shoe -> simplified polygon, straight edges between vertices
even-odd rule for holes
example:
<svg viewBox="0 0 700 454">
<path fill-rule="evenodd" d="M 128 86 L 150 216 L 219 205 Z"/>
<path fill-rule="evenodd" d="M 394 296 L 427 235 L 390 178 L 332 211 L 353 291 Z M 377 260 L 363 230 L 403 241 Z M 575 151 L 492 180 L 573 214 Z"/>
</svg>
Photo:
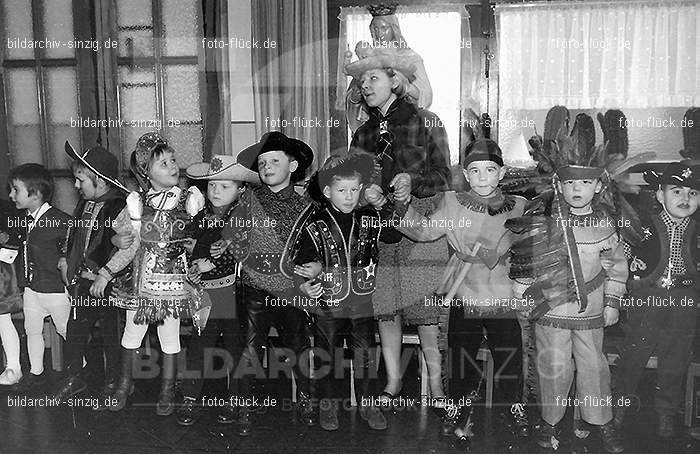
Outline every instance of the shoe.
<svg viewBox="0 0 700 454">
<path fill-rule="evenodd" d="M 325 398 L 320 401 L 319 408 L 319 417 L 320 425 L 323 430 L 330 431 L 338 430 L 339 426 L 338 417 L 339 406 L 337 400 L 325 399 Z"/>
<path fill-rule="evenodd" d="M 18 384 L 16 390 L 19 393 L 27 393 L 37 391 L 38 388 L 40 388 L 46 384 L 46 377 L 44 373 L 37 375 L 30 373 L 24 377 Z"/>
<path fill-rule="evenodd" d="M 604 450 L 609 453 L 615 454 L 624 452 L 624 446 L 621 437 L 617 431 L 612 421 L 604 425 L 600 426 L 601 436 L 602 441 Z"/>
<path fill-rule="evenodd" d="M 109 405 L 109 410 L 113 412 L 121 411 L 125 407 L 128 397 L 134 392 L 134 385 L 132 376 L 133 358 L 135 350 L 122 348 L 121 367 L 120 377 L 119 378 L 115 389 L 110 398 Z"/>
<path fill-rule="evenodd" d="M 584 421 L 580 419 L 574 419 L 574 436 L 579 439 L 587 439 L 591 432 L 589 424 Z M 615 426 L 616 430 L 617 428 L 613 420 L 613 425 Z"/>
<path fill-rule="evenodd" d="M 376 430 L 386 430 L 387 426 L 387 422 L 385 417 L 381 411 L 377 407 L 373 406 L 360 406 L 359 412 L 362 419 L 366 421 L 371 429 Z"/>
<path fill-rule="evenodd" d="M 559 435 L 557 427 L 549 424 L 542 420 L 536 427 L 537 433 L 537 443 L 540 447 L 545 448 L 557 450 L 559 446 Z"/>
<path fill-rule="evenodd" d="M 184 397 L 183 402 L 180 406 L 177 411 L 177 415 L 176 419 L 178 424 L 184 426 L 189 426 L 193 425 L 196 421 L 198 416 L 198 410 L 196 406 L 196 402 L 194 398 L 188 397 Z"/>
<path fill-rule="evenodd" d="M 21 370 L 17 371 L 13 369 L 7 368 L 0 376 L 0 385 L 5 386 L 11 386 L 19 383 L 22 378 L 22 374 Z"/>
<path fill-rule="evenodd" d="M 393 394 L 385 390 L 381 394 L 380 392 L 379 398 L 380 406 L 384 408 L 393 406 L 394 400 L 398 398 L 401 392 L 403 386 L 403 382 L 404 381 L 400 380 L 398 390 Z"/>
<path fill-rule="evenodd" d="M 510 412 L 513 418 L 516 436 L 521 437 L 528 437 L 530 432 L 529 423 L 528 417 L 526 411 L 525 404 L 521 403 L 515 403 L 511 405 Z"/>
<path fill-rule="evenodd" d="M 118 379 L 112 379 L 106 382 L 97 397 L 98 400 L 97 405 L 94 409 L 97 411 L 103 411 L 109 409 L 110 402 L 113 395 L 117 387 Z"/>
<path fill-rule="evenodd" d="M 671 415 L 659 415 L 659 419 L 657 429 L 657 435 L 662 438 L 672 438 L 677 435 L 675 430 L 674 417 Z"/>
<path fill-rule="evenodd" d="M 63 380 L 59 383 L 58 390 L 53 398 L 59 402 L 63 402 L 74 396 L 87 389 L 87 383 L 78 376 L 74 375 Z"/>
<path fill-rule="evenodd" d="M 462 408 L 453 404 L 446 407 L 444 416 L 442 417 L 441 432 L 442 436 L 452 436 L 458 423 L 461 418 L 462 414 Z"/>
<path fill-rule="evenodd" d="M 159 416 L 169 416 L 175 411 L 175 391 L 176 361 L 176 354 L 163 354 L 161 386 L 156 407 L 156 414 Z"/>
<path fill-rule="evenodd" d="M 699 440 L 700 442 L 700 427 L 693 427 L 688 429 L 688 435 L 695 440 Z"/>
<path fill-rule="evenodd" d="M 240 407 L 238 412 L 238 416 L 237 421 L 239 426 L 239 430 L 238 434 L 241 436 L 246 436 L 250 435 L 252 427 L 251 417 L 249 409 L 246 407 Z"/>
<path fill-rule="evenodd" d="M 303 392 L 299 392 L 299 397 L 297 405 L 300 411 L 300 417 L 302 422 L 308 427 L 314 426 L 316 423 L 315 413 L 313 405 L 312 399 Z"/>
<path fill-rule="evenodd" d="M 221 406 L 219 411 L 217 415 L 217 421 L 222 424 L 230 424 L 235 422 L 238 416 L 237 408 L 232 405 L 227 401 L 223 406 Z"/>
</svg>

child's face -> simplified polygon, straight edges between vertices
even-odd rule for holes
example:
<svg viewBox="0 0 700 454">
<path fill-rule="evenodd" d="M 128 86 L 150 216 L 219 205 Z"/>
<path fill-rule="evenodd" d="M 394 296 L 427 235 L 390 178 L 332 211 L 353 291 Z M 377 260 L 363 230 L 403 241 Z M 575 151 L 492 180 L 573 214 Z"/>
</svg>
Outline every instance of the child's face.
<svg viewBox="0 0 700 454">
<path fill-rule="evenodd" d="M 664 206 L 666 210 L 673 218 L 680 219 L 688 217 L 695 213 L 698 207 L 699 199 L 698 190 L 682 186 L 668 185 L 663 185 L 661 189 L 657 190 L 656 195 L 657 200 Z"/>
<path fill-rule="evenodd" d="M 86 200 L 93 200 L 103 194 L 98 194 L 98 189 L 89 176 L 83 169 L 79 169 L 73 172 L 75 180 L 74 186 L 78 191 L 81 197 Z"/>
<path fill-rule="evenodd" d="M 381 69 L 372 69 L 364 72 L 361 79 L 362 96 L 369 107 L 379 107 L 384 105 L 391 97 L 393 93 L 392 90 L 398 86 L 398 82 L 387 74 L 385 70 Z"/>
<path fill-rule="evenodd" d="M 25 209 L 34 210 L 43 204 L 43 200 L 40 193 L 37 191 L 31 195 L 28 194 L 28 190 L 26 185 L 23 181 L 14 179 L 11 183 L 9 197 L 15 204 L 17 209 Z"/>
<path fill-rule="evenodd" d="M 149 180 L 154 189 L 159 191 L 169 189 L 178 184 L 179 178 L 179 170 L 173 151 L 165 151 L 150 164 L 148 174 Z"/>
<path fill-rule="evenodd" d="M 482 197 L 489 197 L 495 194 L 499 182 L 504 176 L 505 172 L 505 168 L 492 161 L 474 161 L 468 164 L 467 168 L 464 172 L 465 177 L 470 185 L 472 190 Z"/>
<path fill-rule="evenodd" d="M 288 156 L 282 151 L 270 151 L 265 153 L 260 154 L 257 159 L 258 167 L 258 171 L 261 181 L 272 189 L 282 189 L 290 184 L 291 175 L 298 167 L 298 162 Z"/>
<path fill-rule="evenodd" d="M 347 214 L 352 212 L 358 204 L 363 185 L 361 183 L 359 177 L 354 177 L 350 178 L 344 178 L 334 179 L 330 184 L 325 186 L 323 190 L 324 195 L 337 210 Z"/>
<path fill-rule="evenodd" d="M 567 204 L 574 208 L 581 210 L 589 207 L 596 193 L 599 193 L 602 188 L 602 185 L 599 179 L 584 179 L 580 180 L 565 180 L 560 182 L 560 186 L 564 198 Z"/>
<path fill-rule="evenodd" d="M 241 186 L 241 182 L 232 180 L 212 180 L 208 182 L 207 189 L 207 198 L 214 207 L 221 207 L 230 205 L 238 199 L 244 190 Z"/>
</svg>

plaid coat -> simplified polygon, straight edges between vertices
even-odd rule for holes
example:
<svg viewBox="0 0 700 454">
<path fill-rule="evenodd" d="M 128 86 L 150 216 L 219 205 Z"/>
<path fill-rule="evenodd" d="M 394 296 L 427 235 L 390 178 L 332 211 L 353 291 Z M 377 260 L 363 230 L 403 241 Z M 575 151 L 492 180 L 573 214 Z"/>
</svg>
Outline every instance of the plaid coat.
<svg viewBox="0 0 700 454">
<path fill-rule="evenodd" d="M 411 176 L 412 188 L 412 196 L 419 198 L 425 198 L 448 189 L 450 176 L 449 165 L 449 148 L 446 132 L 439 117 L 428 110 L 420 109 L 401 98 L 393 102 L 384 117 L 378 108 L 371 108 L 369 112 L 370 117 L 354 134 L 350 148 L 356 148 L 374 154 L 378 154 L 378 141 L 381 123 L 386 120 L 386 127 L 393 137 L 392 147 L 395 158 L 394 174 L 407 173 Z M 380 186 L 385 187 L 390 181 L 382 181 Z"/>
</svg>

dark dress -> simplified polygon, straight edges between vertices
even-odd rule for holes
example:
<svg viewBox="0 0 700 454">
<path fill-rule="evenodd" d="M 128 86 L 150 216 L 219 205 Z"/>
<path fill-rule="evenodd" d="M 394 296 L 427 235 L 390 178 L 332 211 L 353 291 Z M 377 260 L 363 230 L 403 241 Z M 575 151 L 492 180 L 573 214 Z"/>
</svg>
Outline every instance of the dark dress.
<svg viewBox="0 0 700 454">
<path fill-rule="evenodd" d="M 21 311 L 22 307 L 21 302 L 22 300 L 17 277 L 21 269 L 20 262 L 20 258 L 17 256 L 12 264 L 0 262 L 0 315 L 10 313 Z M 26 229 L 21 227 L 21 221 L 25 219 L 26 215 L 15 208 L 13 203 L 4 200 L 0 200 L 0 232 L 8 233 L 9 239 L 1 247 L 19 251 L 23 240 Z"/>
</svg>

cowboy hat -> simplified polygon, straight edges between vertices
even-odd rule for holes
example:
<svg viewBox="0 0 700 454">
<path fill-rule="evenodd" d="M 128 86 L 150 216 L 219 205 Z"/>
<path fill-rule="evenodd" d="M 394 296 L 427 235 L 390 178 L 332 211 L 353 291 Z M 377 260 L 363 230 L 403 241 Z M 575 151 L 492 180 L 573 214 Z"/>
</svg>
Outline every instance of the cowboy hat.
<svg viewBox="0 0 700 454">
<path fill-rule="evenodd" d="M 258 174 L 237 162 L 234 157 L 225 155 L 214 155 L 209 163 L 199 163 L 190 165 L 186 170 L 186 174 L 190 178 L 198 180 L 226 180 L 243 181 L 259 185 L 260 181 Z"/>
</svg>

